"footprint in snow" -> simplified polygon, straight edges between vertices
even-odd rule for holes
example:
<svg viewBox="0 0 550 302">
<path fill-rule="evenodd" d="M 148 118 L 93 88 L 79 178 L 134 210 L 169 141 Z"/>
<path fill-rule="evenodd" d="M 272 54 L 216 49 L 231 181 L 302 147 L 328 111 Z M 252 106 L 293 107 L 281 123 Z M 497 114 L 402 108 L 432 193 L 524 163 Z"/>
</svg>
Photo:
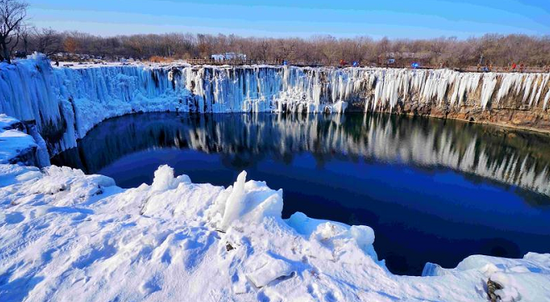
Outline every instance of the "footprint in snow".
<svg viewBox="0 0 550 302">
<path fill-rule="evenodd" d="M 25 216 L 19 212 L 9 213 L 11 214 L 2 215 L 5 217 L 1 217 L 0 215 L 0 224 L 4 224 L 2 223 L 9 224 L 17 224 L 21 222 L 25 219 Z"/>
</svg>

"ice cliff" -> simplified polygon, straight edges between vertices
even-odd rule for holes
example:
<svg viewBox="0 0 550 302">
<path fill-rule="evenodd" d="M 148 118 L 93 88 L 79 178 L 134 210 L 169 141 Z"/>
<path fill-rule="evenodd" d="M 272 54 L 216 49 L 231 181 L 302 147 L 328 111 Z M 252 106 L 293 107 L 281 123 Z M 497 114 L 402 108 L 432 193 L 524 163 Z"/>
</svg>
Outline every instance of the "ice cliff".
<svg viewBox="0 0 550 302">
<path fill-rule="evenodd" d="M 257 66 L 240 67 L 132 65 L 97 65 L 68 68 L 52 68 L 48 60 L 38 54 L 31 58 L 17 61 L 14 65 L 0 64 L 0 111 L 21 120 L 35 120 L 39 131 L 47 140 L 51 151 L 56 152 L 75 146 L 77 138 L 81 138 L 96 124 L 107 118 L 133 112 L 145 111 L 224 112 L 342 112 L 346 110 L 373 111 L 388 111 L 410 113 L 426 113 L 436 116 L 478 120 L 474 113 L 493 110 L 519 110 L 533 112 L 533 116 L 520 115 L 517 124 L 522 124 L 521 118 L 534 120 L 523 126 L 550 130 L 550 117 L 546 111 L 550 97 L 550 74 L 490 73 L 463 73 L 450 70 L 421 70 L 366 68 L 324 68 Z M 504 112 L 496 121 L 517 119 Z M 483 117 L 490 122 L 493 117 Z"/>
</svg>

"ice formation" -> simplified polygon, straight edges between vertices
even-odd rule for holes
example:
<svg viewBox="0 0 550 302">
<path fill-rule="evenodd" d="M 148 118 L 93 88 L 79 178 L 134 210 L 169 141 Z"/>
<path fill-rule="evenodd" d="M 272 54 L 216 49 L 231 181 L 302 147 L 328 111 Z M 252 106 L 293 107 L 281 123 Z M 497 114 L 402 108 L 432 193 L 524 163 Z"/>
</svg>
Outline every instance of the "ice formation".
<svg viewBox="0 0 550 302">
<path fill-rule="evenodd" d="M 531 74 L 515 73 L 465 73 L 448 70 L 421 70 L 366 68 L 327 68 L 256 66 L 231 67 L 199 66 L 94 65 L 77 68 L 52 68 L 47 60 L 39 54 L 29 59 L 17 61 L 15 65 L 0 65 L 0 111 L 21 120 L 36 120 L 41 133 L 58 138 L 50 148 L 58 151 L 75 146 L 76 138 L 82 138 L 89 129 L 106 118 L 133 112 L 145 111 L 238 112 L 290 111 L 299 112 L 342 112 L 351 106 L 365 111 L 374 110 L 391 110 L 406 103 L 433 104 L 442 108 L 462 106 L 466 103 L 483 109 L 499 106 L 509 95 L 522 100 L 522 106 L 546 109 L 550 96 L 550 74 L 536 73 Z"/>
</svg>

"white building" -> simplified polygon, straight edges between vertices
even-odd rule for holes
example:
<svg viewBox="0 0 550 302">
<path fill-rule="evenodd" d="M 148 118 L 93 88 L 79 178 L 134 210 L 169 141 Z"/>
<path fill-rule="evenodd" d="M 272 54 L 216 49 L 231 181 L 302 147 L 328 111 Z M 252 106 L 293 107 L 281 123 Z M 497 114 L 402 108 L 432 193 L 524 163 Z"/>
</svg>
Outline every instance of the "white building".
<svg viewBox="0 0 550 302">
<path fill-rule="evenodd" d="M 223 54 L 215 54 L 211 55 L 211 59 L 217 62 L 235 60 L 246 60 L 246 55 L 241 53 L 229 52 L 227 52 Z"/>
</svg>

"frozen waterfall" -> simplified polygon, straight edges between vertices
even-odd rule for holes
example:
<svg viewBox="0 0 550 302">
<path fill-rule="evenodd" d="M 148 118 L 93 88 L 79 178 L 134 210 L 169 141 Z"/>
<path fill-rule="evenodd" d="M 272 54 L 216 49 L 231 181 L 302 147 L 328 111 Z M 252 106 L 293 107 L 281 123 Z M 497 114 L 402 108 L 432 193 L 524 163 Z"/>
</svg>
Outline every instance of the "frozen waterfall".
<svg viewBox="0 0 550 302">
<path fill-rule="evenodd" d="M 49 61 L 39 54 L 25 60 L 19 60 L 14 65 L 0 64 L 0 112 L 24 120 L 36 120 L 40 133 L 47 138 L 50 150 L 56 152 L 75 146 L 77 138 L 81 138 L 96 124 L 107 118 L 134 112 L 171 111 L 209 113 L 238 112 L 264 112 L 269 111 L 315 113 L 339 113 L 345 110 L 364 111 L 393 111 L 408 106 L 420 106 L 424 105 L 446 111 L 467 106 L 484 110 L 501 107 L 521 109 L 546 110 L 550 96 L 550 74 L 536 73 L 531 74 L 515 73 L 463 73 L 445 69 L 433 70 L 386 69 L 378 68 L 328 68 L 257 66 L 219 66 L 101 65 L 78 66 L 70 68 L 52 68 Z"/>
</svg>

